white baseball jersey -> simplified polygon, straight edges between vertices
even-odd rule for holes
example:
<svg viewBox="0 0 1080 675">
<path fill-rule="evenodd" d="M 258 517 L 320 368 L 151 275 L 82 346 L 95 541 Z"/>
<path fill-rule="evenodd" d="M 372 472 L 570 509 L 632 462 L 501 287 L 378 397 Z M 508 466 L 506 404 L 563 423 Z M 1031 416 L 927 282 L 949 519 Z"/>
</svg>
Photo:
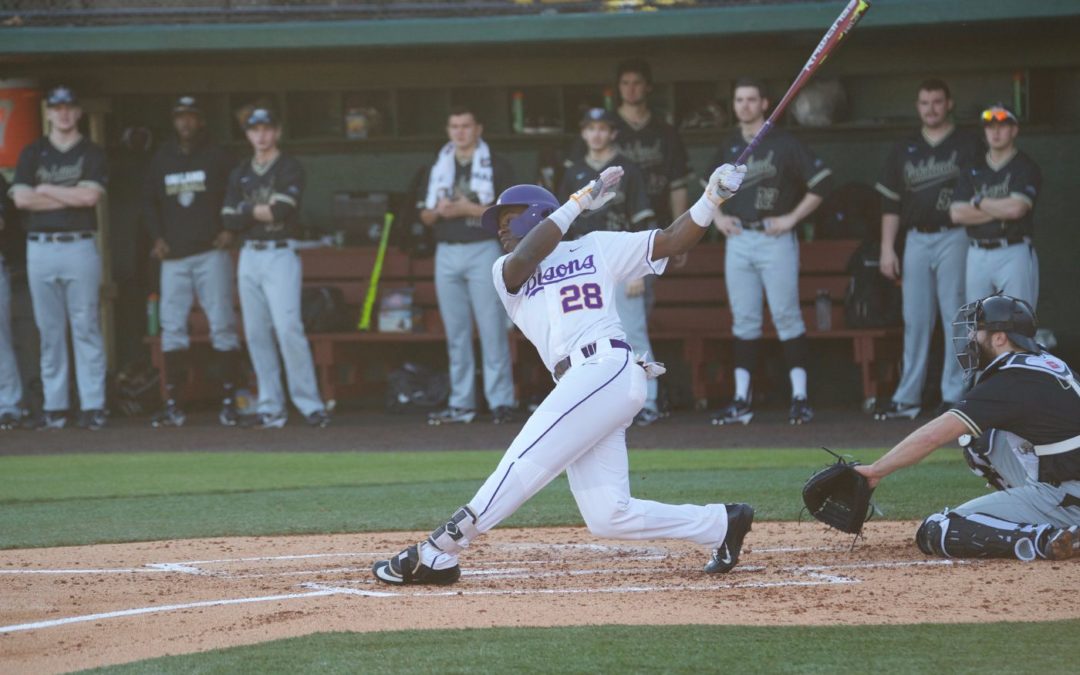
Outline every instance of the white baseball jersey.
<svg viewBox="0 0 1080 675">
<path fill-rule="evenodd" d="M 667 258 L 651 261 L 654 240 L 659 229 L 635 233 L 596 231 L 577 240 L 562 242 L 542 261 L 533 275 L 514 293 L 507 290 L 502 270 L 508 255 L 500 257 L 492 266 L 495 287 L 510 317 L 537 349 L 546 367 L 550 370 L 573 351 L 600 339 L 625 339 L 625 334 L 615 307 L 616 290 L 620 283 L 650 274 L 662 274 L 667 264 Z"/>
</svg>

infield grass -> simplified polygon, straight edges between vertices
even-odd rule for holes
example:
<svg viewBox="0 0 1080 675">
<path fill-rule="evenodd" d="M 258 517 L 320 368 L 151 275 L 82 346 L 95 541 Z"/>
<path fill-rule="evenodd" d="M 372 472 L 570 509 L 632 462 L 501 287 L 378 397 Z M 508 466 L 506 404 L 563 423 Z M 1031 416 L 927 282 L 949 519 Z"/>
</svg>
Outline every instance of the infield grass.
<svg viewBox="0 0 1080 675">
<path fill-rule="evenodd" d="M 1080 634 L 1080 620 L 1041 623 L 933 624 L 899 626 L 763 627 L 729 626 L 598 626 L 555 628 L 506 628 L 368 633 L 325 633 L 197 654 L 161 658 L 85 672 L 117 674 L 136 673 L 186 674 L 279 673 L 898 673 L 985 673 L 990 671 L 1040 674 L 1073 672 L 1076 634 Z"/>
<path fill-rule="evenodd" d="M 469 499 L 497 463 L 502 453 L 492 451 L 403 453 L 146 453 L 0 457 L 0 549 L 199 537 L 408 530 L 427 530 Z M 830 459 L 822 451 L 802 449 L 761 449 L 753 450 L 651 450 L 630 452 L 632 493 L 640 497 L 678 503 L 753 502 L 759 520 L 793 520 L 799 517 L 801 487 L 806 478 Z M 885 519 L 915 519 L 948 505 L 958 504 L 984 492 L 981 482 L 969 473 L 958 451 L 940 450 L 918 466 L 891 476 L 874 497 Z M 506 522 L 507 526 L 582 525 L 565 478 L 559 477 Z M 874 460 L 883 450 L 852 451 L 862 461 Z"/>
</svg>

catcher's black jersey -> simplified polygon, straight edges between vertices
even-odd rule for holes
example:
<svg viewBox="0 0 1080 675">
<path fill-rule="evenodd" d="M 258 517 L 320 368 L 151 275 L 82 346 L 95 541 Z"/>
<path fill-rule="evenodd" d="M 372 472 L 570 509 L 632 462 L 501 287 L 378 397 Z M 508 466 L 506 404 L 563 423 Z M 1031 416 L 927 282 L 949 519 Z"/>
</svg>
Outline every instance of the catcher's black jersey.
<svg viewBox="0 0 1080 675">
<path fill-rule="evenodd" d="M 296 238 L 300 235 L 299 209 L 304 188 L 304 169 L 297 159 L 281 152 L 276 159 L 267 166 L 257 166 L 253 159 L 246 161 L 234 169 L 230 175 L 222 213 L 226 228 L 243 234 L 244 239 L 269 240 Z M 263 222 L 255 219 L 251 210 L 257 205 L 269 205 L 274 218 L 273 222 Z"/>
<path fill-rule="evenodd" d="M 568 232 L 569 238 L 575 239 L 595 231 L 637 231 L 648 228 L 654 223 L 655 215 L 646 191 L 645 181 L 641 171 L 627 157 L 617 154 L 603 166 L 596 168 L 583 159 L 574 162 L 565 172 L 557 195 L 560 200 L 565 201 L 575 192 L 589 182 L 597 178 L 604 169 L 613 166 L 623 166 L 624 174 L 617 188 L 615 197 L 601 209 L 585 211 L 575 219 Z"/>
<path fill-rule="evenodd" d="M 107 183 L 106 156 L 102 149 L 84 136 L 69 148 L 61 149 L 55 146 L 48 137 L 41 137 L 24 148 L 18 159 L 11 192 L 44 184 L 68 187 L 89 187 L 104 191 Z M 69 207 L 54 210 L 26 211 L 22 225 L 30 232 L 61 232 L 94 231 L 97 227 L 95 207 Z"/>
<path fill-rule="evenodd" d="M 787 214 L 794 209 L 808 192 L 821 196 L 826 195 L 831 188 L 831 171 L 805 144 L 784 129 L 774 129 L 763 139 L 746 160 L 747 172 L 740 189 L 733 197 L 722 204 L 721 209 L 724 214 L 737 217 L 744 222 L 759 221 L 767 217 Z M 748 144 L 740 129 L 736 129 L 724 142 L 709 164 L 709 174 L 725 162 L 733 164 Z"/>
<path fill-rule="evenodd" d="M 970 131 L 955 129 L 935 144 L 928 141 L 924 133 L 917 134 L 895 145 L 888 156 L 880 180 L 874 188 L 882 195 L 883 213 L 900 215 L 901 229 L 952 227 L 949 211 L 960 174 L 974 163 L 982 146 L 978 137 Z"/>
<path fill-rule="evenodd" d="M 978 239 L 1026 236 L 1031 237 L 1034 232 L 1034 206 L 1041 188 L 1041 170 L 1031 158 L 1020 150 L 1013 157 L 1002 165 L 997 167 L 991 166 L 988 154 L 976 162 L 974 166 L 960 177 L 953 201 L 968 202 L 976 193 L 988 198 L 1012 197 L 1028 203 L 1031 207 L 1024 216 L 1016 220 L 994 220 L 984 224 L 969 226 L 967 230 L 969 236 Z"/>
</svg>

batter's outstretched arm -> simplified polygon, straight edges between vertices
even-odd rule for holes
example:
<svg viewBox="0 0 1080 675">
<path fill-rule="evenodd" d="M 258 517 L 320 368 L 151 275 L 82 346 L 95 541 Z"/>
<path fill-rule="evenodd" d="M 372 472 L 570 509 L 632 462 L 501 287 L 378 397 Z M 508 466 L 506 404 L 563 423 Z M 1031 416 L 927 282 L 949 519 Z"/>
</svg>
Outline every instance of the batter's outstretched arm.
<svg viewBox="0 0 1080 675">
<path fill-rule="evenodd" d="M 713 222 L 713 218 L 719 205 L 735 194 L 741 184 L 746 172 L 745 165 L 724 164 L 714 171 L 701 198 L 688 210 L 654 238 L 652 260 L 657 260 L 686 253 L 699 242 Z"/>
<path fill-rule="evenodd" d="M 661 259 L 680 255 L 689 251 L 701 240 L 708 231 L 708 226 L 699 226 L 693 219 L 689 210 L 676 219 L 671 225 L 657 233 L 654 239 L 652 260 L 656 261 Z"/>
</svg>

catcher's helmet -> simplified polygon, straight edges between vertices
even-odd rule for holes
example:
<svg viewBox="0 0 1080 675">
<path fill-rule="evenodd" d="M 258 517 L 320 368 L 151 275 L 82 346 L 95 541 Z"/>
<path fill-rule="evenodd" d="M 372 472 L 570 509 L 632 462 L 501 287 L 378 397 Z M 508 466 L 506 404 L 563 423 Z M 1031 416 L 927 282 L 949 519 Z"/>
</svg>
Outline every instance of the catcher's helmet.
<svg viewBox="0 0 1080 675">
<path fill-rule="evenodd" d="M 1024 300 L 1001 294 L 997 294 L 962 306 L 958 311 L 953 324 L 956 329 L 953 339 L 957 342 L 956 356 L 966 376 L 969 380 L 975 371 L 989 365 L 980 361 L 981 354 L 976 336 L 978 330 L 993 332 L 1005 332 L 1011 342 L 1022 350 L 1038 353 L 1043 349 L 1035 340 L 1037 320 L 1031 305 Z"/>
<path fill-rule="evenodd" d="M 556 197 L 545 188 L 530 184 L 520 184 L 508 188 L 501 193 L 496 202 L 483 213 L 481 223 L 485 229 L 497 235 L 500 215 L 503 208 L 510 206 L 525 206 L 526 210 L 511 220 L 509 225 L 511 233 L 518 238 L 523 238 L 526 234 L 560 206 Z"/>
</svg>

